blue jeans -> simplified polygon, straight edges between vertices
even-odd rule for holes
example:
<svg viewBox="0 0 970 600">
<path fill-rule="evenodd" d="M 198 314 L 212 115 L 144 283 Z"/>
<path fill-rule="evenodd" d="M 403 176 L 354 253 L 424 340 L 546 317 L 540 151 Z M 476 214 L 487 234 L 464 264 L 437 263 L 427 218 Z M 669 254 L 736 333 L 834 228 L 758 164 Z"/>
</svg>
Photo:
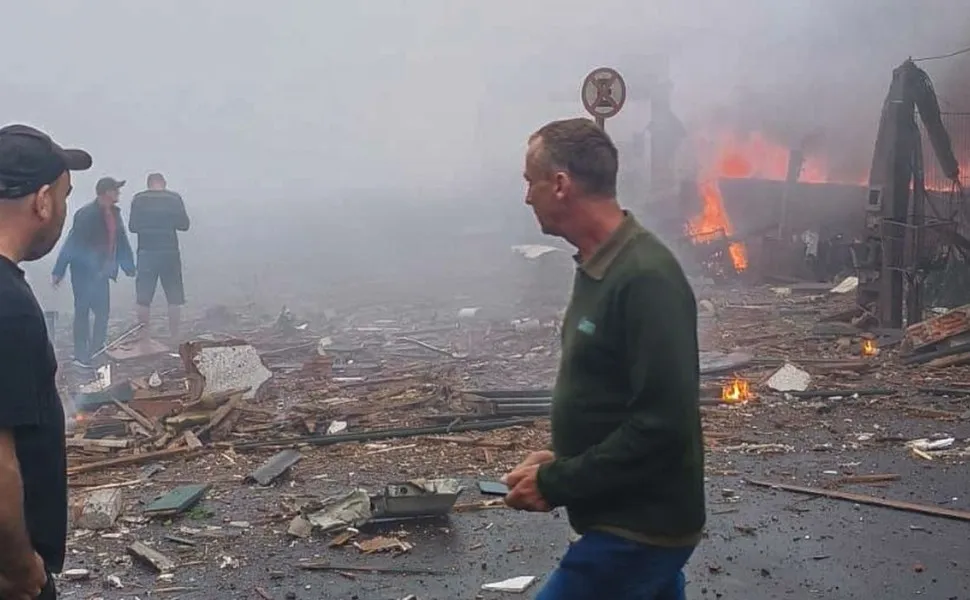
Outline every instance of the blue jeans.
<svg viewBox="0 0 970 600">
<path fill-rule="evenodd" d="M 110 294 L 109 277 L 76 273 L 72 270 L 72 286 L 74 298 L 74 321 L 73 325 L 74 357 L 84 362 L 91 360 L 92 354 L 101 350 L 106 342 L 110 304 Z M 92 313 L 94 318 L 92 328 L 91 317 Z"/>
<path fill-rule="evenodd" d="M 595 531 L 584 534 L 581 539 L 572 545 L 535 600 L 685 600 L 685 580 L 682 570 L 695 548 L 670 548 L 647 545 L 627 540 L 611 534 Z"/>
</svg>

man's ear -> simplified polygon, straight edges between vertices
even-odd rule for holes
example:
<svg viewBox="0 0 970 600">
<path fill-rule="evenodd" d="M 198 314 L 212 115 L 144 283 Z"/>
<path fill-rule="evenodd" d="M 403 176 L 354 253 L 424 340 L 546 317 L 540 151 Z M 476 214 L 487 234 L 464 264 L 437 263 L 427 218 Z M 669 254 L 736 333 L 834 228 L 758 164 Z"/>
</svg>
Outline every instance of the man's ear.
<svg viewBox="0 0 970 600">
<path fill-rule="evenodd" d="M 53 188 L 50 184 L 42 186 L 29 200 L 32 209 L 37 218 L 46 223 L 54 218 L 55 213 Z"/>
<path fill-rule="evenodd" d="M 572 186 L 572 181 L 569 173 L 562 171 L 557 171 L 554 175 L 554 192 L 557 198 L 561 200 L 567 196 Z"/>
</svg>

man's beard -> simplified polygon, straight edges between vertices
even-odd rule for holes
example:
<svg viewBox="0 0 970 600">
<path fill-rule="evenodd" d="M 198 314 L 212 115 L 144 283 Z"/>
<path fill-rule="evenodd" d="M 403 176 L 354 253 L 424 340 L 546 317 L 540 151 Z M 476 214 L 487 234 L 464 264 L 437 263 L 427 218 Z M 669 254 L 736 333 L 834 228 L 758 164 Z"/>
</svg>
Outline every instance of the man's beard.
<svg viewBox="0 0 970 600">
<path fill-rule="evenodd" d="M 49 229 L 39 231 L 28 247 L 22 261 L 28 262 L 39 260 L 47 255 L 53 250 L 60 238 L 63 227 L 63 220 L 56 228 L 52 225 Z"/>
</svg>

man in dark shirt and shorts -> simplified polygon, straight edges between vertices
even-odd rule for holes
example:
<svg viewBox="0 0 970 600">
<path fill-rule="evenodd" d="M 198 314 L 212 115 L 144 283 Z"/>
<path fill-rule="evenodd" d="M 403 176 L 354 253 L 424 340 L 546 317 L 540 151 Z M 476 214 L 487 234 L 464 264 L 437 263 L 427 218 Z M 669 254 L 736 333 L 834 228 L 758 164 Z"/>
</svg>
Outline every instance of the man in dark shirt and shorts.
<svg viewBox="0 0 970 600">
<path fill-rule="evenodd" d="M 705 519 L 703 449 L 699 404 L 699 369 L 695 297 L 681 267 L 670 251 L 616 202 L 617 149 L 603 130 L 587 118 L 552 122 L 531 135 L 525 163 L 526 198 L 544 233 L 562 237 L 577 248 L 573 293 L 562 323 L 562 353 L 552 401 L 552 450 L 534 452 L 504 478 L 510 490 L 505 503 L 520 510 L 545 511 L 563 505 L 574 529 L 582 536 L 568 551 L 536 599 L 541 600 L 683 600 L 685 596 L 683 568 L 701 537 Z"/>
<path fill-rule="evenodd" d="M 67 496 L 64 413 L 55 384 L 57 365 L 42 311 L 18 264 L 24 261 L 34 261 L 48 254 L 60 238 L 67 212 L 66 200 L 72 188 L 70 170 L 85 170 L 91 167 L 91 157 L 84 151 L 62 149 L 45 134 L 27 126 L 13 125 L 0 129 L 0 598 L 7 600 L 51 599 L 57 597 L 50 573 L 60 572 L 64 563 L 67 526 Z"/>
<path fill-rule="evenodd" d="M 180 308 L 185 302 L 181 260 L 177 232 L 189 230 L 190 222 L 181 195 L 167 189 L 165 177 L 159 173 L 151 173 L 146 181 L 148 189 L 135 195 L 132 202 L 129 220 L 129 231 L 138 235 L 136 290 L 139 320 L 143 327 L 143 339 L 149 336 L 150 308 L 159 280 L 168 304 L 170 335 L 173 343 L 178 343 L 180 315 Z"/>
</svg>

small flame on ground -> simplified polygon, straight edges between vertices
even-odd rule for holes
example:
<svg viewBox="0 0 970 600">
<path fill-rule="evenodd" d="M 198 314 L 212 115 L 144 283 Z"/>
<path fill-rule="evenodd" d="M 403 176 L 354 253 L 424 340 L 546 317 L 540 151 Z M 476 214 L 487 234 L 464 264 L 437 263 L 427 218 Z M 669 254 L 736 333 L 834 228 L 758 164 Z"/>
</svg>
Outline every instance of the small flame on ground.
<svg viewBox="0 0 970 600">
<path fill-rule="evenodd" d="M 723 401 L 729 403 L 740 403 L 748 401 L 751 397 L 749 389 L 749 383 L 741 378 L 735 377 L 731 383 L 722 386 L 722 392 L 721 396 Z"/>
<path fill-rule="evenodd" d="M 873 356 L 878 355 L 879 349 L 875 340 L 870 338 L 863 338 L 861 341 L 861 352 L 862 356 Z"/>
</svg>

